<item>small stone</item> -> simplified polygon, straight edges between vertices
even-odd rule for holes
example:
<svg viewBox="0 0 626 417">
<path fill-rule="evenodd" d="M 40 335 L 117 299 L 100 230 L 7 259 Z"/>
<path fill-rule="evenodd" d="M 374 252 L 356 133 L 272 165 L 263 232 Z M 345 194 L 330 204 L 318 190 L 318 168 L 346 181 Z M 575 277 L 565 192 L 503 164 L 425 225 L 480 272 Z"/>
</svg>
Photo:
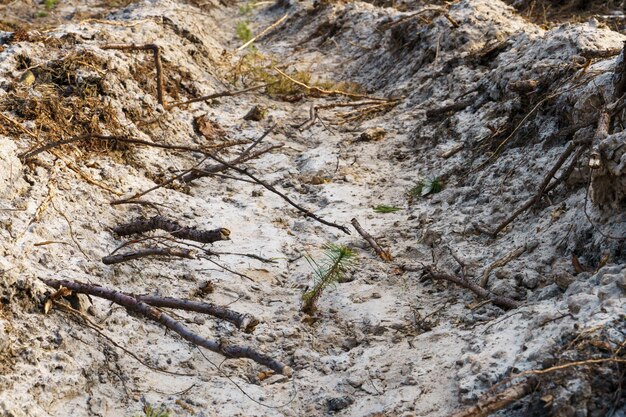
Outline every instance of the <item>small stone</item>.
<svg viewBox="0 0 626 417">
<path fill-rule="evenodd" d="M 620 278 L 616 280 L 616 284 L 622 291 L 626 292 L 626 273 L 624 273 Z"/>
<path fill-rule="evenodd" d="M 352 398 L 345 396 L 343 397 L 339 397 L 331 398 L 327 400 L 327 408 L 329 412 L 335 412 L 340 411 L 350 406 L 354 401 Z"/>
<path fill-rule="evenodd" d="M 256 339 L 260 342 L 265 342 L 269 343 L 274 341 L 275 339 L 275 337 L 270 334 L 260 334 L 256 336 Z"/>
<path fill-rule="evenodd" d="M 387 132 L 383 128 L 378 127 L 374 128 L 370 128 L 364 131 L 357 139 L 357 141 L 367 141 L 365 142 L 374 141 L 378 141 L 384 139 Z"/>
<path fill-rule="evenodd" d="M 255 121 L 260 121 L 264 119 L 267 113 L 267 109 L 259 105 L 255 105 L 243 118 L 244 120 Z"/>
<path fill-rule="evenodd" d="M 560 289 L 565 290 L 577 279 L 571 273 L 563 271 L 554 274 L 553 277 L 554 282 Z"/>
</svg>

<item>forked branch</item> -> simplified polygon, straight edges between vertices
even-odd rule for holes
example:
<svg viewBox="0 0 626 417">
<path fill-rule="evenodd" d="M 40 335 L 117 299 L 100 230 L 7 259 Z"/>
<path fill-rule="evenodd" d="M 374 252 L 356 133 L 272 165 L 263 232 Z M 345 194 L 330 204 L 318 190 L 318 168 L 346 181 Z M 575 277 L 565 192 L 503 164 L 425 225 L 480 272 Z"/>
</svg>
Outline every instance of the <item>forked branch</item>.
<svg viewBox="0 0 626 417">
<path fill-rule="evenodd" d="M 57 289 L 64 287 L 73 291 L 109 300 L 131 311 L 161 324 L 180 335 L 184 339 L 194 344 L 231 358 L 245 358 L 250 359 L 278 373 L 288 376 L 292 374 L 292 369 L 283 363 L 267 355 L 247 346 L 231 345 L 219 341 L 215 341 L 202 337 L 166 313 L 134 296 L 128 294 L 98 286 L 65 280 L 43 279 L 42 281 L 51 287 Z M 161 300 L 163 304 L 169 302 Z"/>
</svg>

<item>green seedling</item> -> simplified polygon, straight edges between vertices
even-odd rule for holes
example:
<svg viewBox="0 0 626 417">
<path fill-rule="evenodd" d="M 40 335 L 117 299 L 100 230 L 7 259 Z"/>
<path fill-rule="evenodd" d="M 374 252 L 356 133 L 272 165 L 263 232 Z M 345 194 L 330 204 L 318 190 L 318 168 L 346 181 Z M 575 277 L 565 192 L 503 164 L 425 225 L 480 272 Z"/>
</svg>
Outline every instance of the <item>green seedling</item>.
<svg viewBox="0 0 626 417">
<path fill-rule="evenodd" d="M 428 177 L 420 181 L 420 183 L 411 190 L 410 194 L 415 197 L 424 197 L 430 194 L 435 194 L 441 191 L 443 187 L 441 180 L 437 177 Z"/>
<path fill-rule="evenodd" d="M 401 210 L 401 208 L 391 206 L 383 205 L 379 205 L 375 207 L 373 207 L 373 210 L 377 213 L 393 213 Z"/>
<path fill-rule="evenodd" d="M 308 314 L 313 314 L 317 308 L 317 302 L 326 288 L 344 279 L 345 275 L 354 268 L 356 260 L 356 253 L 344 245 L 328 244 L 324 248 L 323 259 L 319 262 L 307 255 L 305 258 L 309 263 L 313 269 L 315 274 L 313 288 L 304 293 L 302 297 L 303 303 L 301 310 Z"/>
</svg>

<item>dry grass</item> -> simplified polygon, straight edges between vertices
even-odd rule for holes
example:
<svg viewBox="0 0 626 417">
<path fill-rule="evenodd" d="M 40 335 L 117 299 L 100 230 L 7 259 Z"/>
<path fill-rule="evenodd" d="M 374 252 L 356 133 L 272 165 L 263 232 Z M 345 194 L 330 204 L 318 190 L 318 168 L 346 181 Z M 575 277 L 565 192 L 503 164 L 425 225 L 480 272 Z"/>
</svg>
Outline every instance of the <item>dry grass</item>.
<svg viewBox="0 0 626 417">
<path fill-rule="evenodd" d="M 227 79 L 233 84 L 247 87 L 256 84 L 267 84 L 266 93 L 273 98 L 286 101 L 296 101 L 306 96 L 316 96 L 316 92 L 291 81 L 275 72 L 273 68 L 279 65 L 278 60 L 251 49 L 247 54 L 240 58 L 231 68 L 227 75 Z M 293 79 L 305 85 L 330 90 L 340 90 L 353 93 L 362 93 L 363 89 L 359 84 L 351 82 L 337 82 L 329 80 L 320 80 L 315 78 L 314 74 L 309 71 L 297 71 L 287 74 Z"/>
<path fill-rule="evenodd" d="M 0 130 L 15 137 L 29 136 L 30 146 L 37 145 L 31 141 L 36 137 L 38 145 L 59 139 L 94 134 L 122 134 L 122 128 L 110 105 L 103 103 L 102 96 L 106 95 L 106 87 L 103 81 L 105 62 L 94 54 L 87 52 L 73 52 L 62 58 L 36 64 L 29 56 L 21 55 L 16 57 L 16 69 L 21 70 L 22 76 L 8 87 L 8 91 L 0 101 L 0 110 L 17 123 L 3 125 Z M 88 151 L 105 150 L 108 144 L 99 142 L 86 142 L 71 145 L 75 150 Z"/>
</svg>

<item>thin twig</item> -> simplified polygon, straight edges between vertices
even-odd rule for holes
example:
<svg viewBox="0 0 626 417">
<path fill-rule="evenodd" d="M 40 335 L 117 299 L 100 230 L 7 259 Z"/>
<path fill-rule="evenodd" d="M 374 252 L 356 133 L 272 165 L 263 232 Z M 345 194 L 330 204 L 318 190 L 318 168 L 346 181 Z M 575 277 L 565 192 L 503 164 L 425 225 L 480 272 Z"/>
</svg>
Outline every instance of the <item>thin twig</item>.
<svg viewBox="0 0 626 417">
<path fill-rule="evenodd" d="M 111 44 L 107 45 L 104 45 L 99 48 L 109 50 L 147 50 L 152 51 L 155 63 L 157 88 L 157 95 L 158 103 L 165 107 L 164 89 L 163 72 L 159 46 L 155 44 L 145 44 L 141 45 L 133 44 Z"/>
<path fill-rule="evenodd" d="M 490 234 L 495 238 L 498 234 L 518 217 L 522 213 L 537 203 L 543 195 L 550 182 L 561 167 L 569 157 L 580 142 L 570 141 L 565 150 L 544 178 L 534 196 L 529 199 L 520 207 L 516 210 L 504 221 L 493 230 Z M 581 142 L 585 145 L 590 141 Z"/>
<path fill-rule="evenodd" d="M 366 99 L 380 101 L 395 101 L 398 99 L 393 99 L 383 98 L 365 95 L 361 94 L 351 93 L 340 90 L 327 90 L 317 87 L 308 85 L 291 77 L 276 67 L 272 67 L 276 72 L 293 83 L 306 89 L 309 91 L 313 91 L 323 95 L 338 96 L 342 96 L 361 99 Z"/>
<path fill-rule="evenodd" d="M 93 330 L 99 335 L 107 340 L 114 346 L 118 348 L 149 369 L 158 372 L 175 376 L 190 377 L 195 377 L 195 374 L 177 373 L 179 372 L 170 371 L 150 365 L 128 349 L 116 342 L 110 337 L 100 330 L 98 325 L 91 320 L 83 313 L 69 306 L 58 302 L 54 302 L 54 305 L 84 320 L 85 325 Z"/>
<path fill-rule="evenodd" d="M 456 276 L 447 272 L 437 270 L 427 266 L 425 269 L 430 278 L 440 280 L 445 280 L 456 284 L 473 292 L 481 298 L 490 299 L 494 304 L 506 309 L 512 309 L 520 307 L 523 304 L 508 297 L 499 296 L 481 287 L 477 284 L 465 278 Z"/>
<path fill-rule="evenodd" d="M 208 154 L 209 157 L 228 168 L 246 176 L 247 176 L 257 183 L 261 185 L 268 190 L 281 197 L 289 204 L 307 216 L 325 225 L 336 228 L 347 234 L 351 234 L 347 227 L 325 220 L 299 205 L 292 200 L 286 195 L 278 190 L 270 184 L 250 173 L 245 169 L 240 168 L 233 165 L 212 154 Z"/>
<path fill-rule="evenodd" d="M 235 96 L 260 89 L 268 86 L 270 84 L 263 84 L 244 89 L 235 91 L 226 90 L 218 93 L 214 93 L 209 95 L 192 99 L 186 101 L 178 102 L 172 104 L 167 107 L 167 110 L 170 110 L 174 108 L 194 103 L 207 101 L 213 99 L 223 97 Z"/>
<path fill-rule="evenodd" d="M 237 51 L 240 51 L 244 49 L 248 46 L 264 36 L 268 33 L 275 29 L 277 27 L 287 19 L 289 15 L 287 12 L 286 14 L 279 19 L 275 22 L 266 28 L 257 35 L 253 37 L 245 43 L 238 48 L 237 47 Z"/>
</svg>

